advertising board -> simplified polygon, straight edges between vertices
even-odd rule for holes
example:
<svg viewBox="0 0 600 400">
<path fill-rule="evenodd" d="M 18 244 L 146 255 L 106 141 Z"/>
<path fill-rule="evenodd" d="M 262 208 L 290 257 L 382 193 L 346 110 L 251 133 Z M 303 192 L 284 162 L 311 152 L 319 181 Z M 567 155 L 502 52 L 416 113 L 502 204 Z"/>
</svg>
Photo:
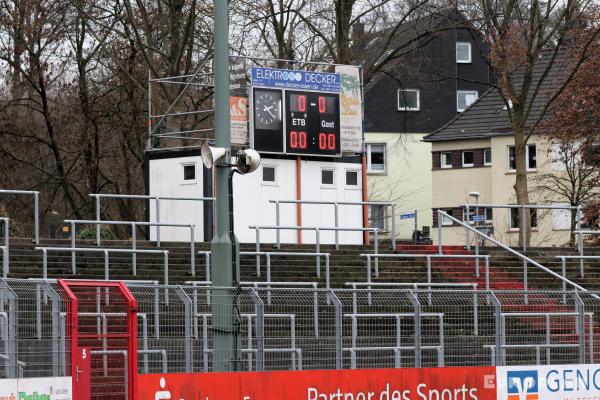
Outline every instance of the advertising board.
<svg viewBox="0 0 600 400">
<path fill-rule="evenodd" d="M 138 398 L 142 400 L 154 399 L 203 400 L 268 400 L 275 399 L 300 400 L 490 400 L 495 398 L 495 367 L 468 367 L 460 368 L 385 369 L 369 370 L 301 371 L 232 373 L 176 374 L 162 374 L 140 375 Z"/>
<path fill-rule="evenodd" d="M 0 380 L 0 400 L 73 400 L 72 391 L 72 381 L 71 377 L 49 377 L 47 378 L 32 378 L 10 379 Z"/>
<path fill-rule="evenodd" d="M 565 400 L 569 399 L 592 400 L 600 400 L 600 364 L 590 364 L 586 365 L 565 365 L 497 367 L 497 400 Z"/>
</svg>

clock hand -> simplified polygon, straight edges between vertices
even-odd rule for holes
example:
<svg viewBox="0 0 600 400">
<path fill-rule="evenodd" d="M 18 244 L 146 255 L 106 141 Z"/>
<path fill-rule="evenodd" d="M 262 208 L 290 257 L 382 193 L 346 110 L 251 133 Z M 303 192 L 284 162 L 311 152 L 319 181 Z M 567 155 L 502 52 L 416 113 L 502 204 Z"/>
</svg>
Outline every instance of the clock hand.
<svg viewBox="0 0 600 400">
<path fill-rule="evenodd" d="M 270 110 L 271 107 L 268 108 L 270 109 L 265 109 L 265 111 L 266 111 L 270 114 L 272 118 L 276 118 L 275 114 Z"/>
<path fill-rule="evenodd" d="M 270 107 L 264 106 L 264 111 L 268 111 L 268 110 L 273 108 L 273 106 L 268 106 Z"/>
</svg>

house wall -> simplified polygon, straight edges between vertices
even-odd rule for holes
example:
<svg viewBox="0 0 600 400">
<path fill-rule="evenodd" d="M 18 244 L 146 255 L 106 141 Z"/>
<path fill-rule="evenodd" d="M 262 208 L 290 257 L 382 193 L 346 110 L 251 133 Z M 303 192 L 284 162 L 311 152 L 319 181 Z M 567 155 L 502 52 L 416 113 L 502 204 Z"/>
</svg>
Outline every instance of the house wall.
<svg viewBox="0 0 600 400">
<path fill-rule="evenodd" d="M 480 193 L 479 204 L 516 204 L 516 197 L 514 191 L 515 173 L 510 171 L 508 165 L 508 147 L 515 144 L 512 136 L 498 136 L 491 139 L 432 143 L 432 152 L 451 150 L 482 148 L 486 147 L 492 149 L 492 163 L 491 167 L 473 168 L 443 169 L 433 170 L 433 209 L 458 207 L 463 204 L 474 203 L 473 199 L 468 196 L 469 192 L 476 191 Z M 532 230 L 531 246 L 559 246 L 569 241 L 569 231 L 564 228 L 564 220 L 567 215 L 567 211 L 538 210 L 538 227 Z M 537 177 L 541 174 L 552 172 L 557 174 L 549 157 L 550 145 L 540 136 L 533 136 L 529 143 L 537 146 L 537 170 L 528 172 L 531 203 L 552 203 L 560 206 L 562 200 L 552 194 L 535 191 Z M 518 229 L 510 229 L 510 214 L 508 209 L 493 209 L 494 238 L 506 244 L 518 245 Z M 465 244 L 466 234 L 463 228 L 447 226 L 442 228 L 443 244 L 461 245 Z M 437 226 L 432 237 L 437 242 Z"/>
<path fill-rule="evenodd" d="M 431 210 L 432 204 L 432 197 L 431 144 L 420 140 L 426 135 L 422 134 L 366 133 L 366 143 L 386 143 L 386 173 L 368 173 L 368 185 L 369 201 L 390 201 L 396 204 L 397 214 L 396 219 L 397 235 L 398 239 L 411 239 L 414 228 L 414 219 L 400 220 L 400 214 L 417 210 L 417 221 L 419 229 L 423 226 L 432 226 Z M 390 222 L 388 217 L 388 227 Z"/>
</svg>

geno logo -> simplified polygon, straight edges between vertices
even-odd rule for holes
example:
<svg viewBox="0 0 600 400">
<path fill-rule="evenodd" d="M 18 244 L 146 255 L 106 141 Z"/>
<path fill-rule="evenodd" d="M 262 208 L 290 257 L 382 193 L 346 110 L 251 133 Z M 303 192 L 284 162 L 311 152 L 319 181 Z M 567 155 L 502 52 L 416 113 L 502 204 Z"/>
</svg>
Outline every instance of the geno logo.
<svg viewBox="0 0 600 400">
<path fill-rule="evenodd" d="M 507 400 L 539 400 L 538 381 L 538 372 L 534 370 L 527 370 L 525 371 L 507 371 L 507 391 L 508 395 Z"/>
</svg>

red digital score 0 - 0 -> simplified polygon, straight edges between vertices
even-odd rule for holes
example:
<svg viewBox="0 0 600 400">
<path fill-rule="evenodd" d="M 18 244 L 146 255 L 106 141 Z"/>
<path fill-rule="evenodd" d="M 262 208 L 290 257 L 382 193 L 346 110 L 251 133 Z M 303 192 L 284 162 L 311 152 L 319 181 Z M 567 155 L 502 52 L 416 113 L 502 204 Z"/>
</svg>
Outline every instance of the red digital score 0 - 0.
<svg viewBox="0 0 600 400">
<path fill-rule="evenodd" d="M 293 91 L 285 91 L 286 119 L 285 127 L 286 141 L 286 153 L 291 154 L 313 155 L 318 156 L 340 156 L 339 102 L 339 95 L 332 93 L 324 93 Z"/>
</svg>

